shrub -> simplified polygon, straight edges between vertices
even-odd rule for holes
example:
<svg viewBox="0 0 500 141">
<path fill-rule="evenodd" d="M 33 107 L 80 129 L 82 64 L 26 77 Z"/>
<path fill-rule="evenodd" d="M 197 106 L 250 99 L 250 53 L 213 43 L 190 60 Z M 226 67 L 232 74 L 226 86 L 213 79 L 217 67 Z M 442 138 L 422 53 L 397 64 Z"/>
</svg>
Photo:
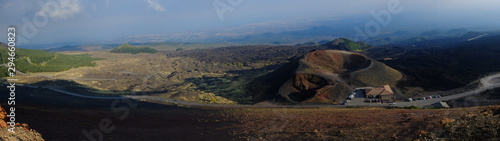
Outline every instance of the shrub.
<svg viewBox="0 0 500 141">
<path fill-rule="evenodd" d="M 414 105 L 412 106 L 404 106 L 403 109 L 418 109 L 418 107 Z"/>
</svg>

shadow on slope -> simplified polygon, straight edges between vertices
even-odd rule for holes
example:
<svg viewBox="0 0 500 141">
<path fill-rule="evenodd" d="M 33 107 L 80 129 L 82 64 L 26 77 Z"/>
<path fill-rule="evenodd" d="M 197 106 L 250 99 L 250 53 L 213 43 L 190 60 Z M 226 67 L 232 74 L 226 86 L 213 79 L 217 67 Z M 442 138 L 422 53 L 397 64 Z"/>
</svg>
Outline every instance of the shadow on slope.
<svg viewBox="0 0 500 141">
<path fill-rule="evenodd" d="M 489 73 L 500 72 L 500 61 L 498 61 L 498 56 L 500 56 L 500 36 L 492 36 L 468 42 L 463 42 L 456 46 L 445 48 L 432 48 L 414 49 L 410 50 L 404 55 L 399 56 L 399 58 L 392 60 L 382 61 L 383 63 L 404 73 L 408 78 L 398 84 L 398 87 L 421 87 L 427 91 L 437 91 L 446 90 L 463 87 Z"/>
<path fill-rule="evenodd" d="M 212 120 L 208 115 L 219 110 L 180 107 L 130 99 L 128 100 L 105 100 L 81 98 L 60 93 L 44 88 L 35 88 L 16 86 L 16 122 L 20 122 L 27 123 L 33 129 L 39 131 L 45 140 L 89 140 L 84 132 L 86 131 L 97 140 L 99 136 L 103 136 L 103 140 L 139 140 L 145 138 L 153 140 L 173 140 L 181 138 L 192 140 L 202 140 L 208 138 L 198 133 L 226 140 L 230 140 L 231 136 L 225 131 L 213 130 L 213 128 L 221 128 L 225 126 L 219 123 L 205 122 L 199 122 L 200 118 L 211 122 Z M 108 127 L 114 127 L 113 130 L 102 131 L 103 122 L 110 125 Z M 0 93 L 8 93 L 9 89 L 0 89 Z M 0 95 L 0 98 L 7 99 L 9 95 Z M 2 106 L 10 107 L 6 103 L 2 103 Z M 197 133 L 193 136 L 193 132 Z"/>
</svg>

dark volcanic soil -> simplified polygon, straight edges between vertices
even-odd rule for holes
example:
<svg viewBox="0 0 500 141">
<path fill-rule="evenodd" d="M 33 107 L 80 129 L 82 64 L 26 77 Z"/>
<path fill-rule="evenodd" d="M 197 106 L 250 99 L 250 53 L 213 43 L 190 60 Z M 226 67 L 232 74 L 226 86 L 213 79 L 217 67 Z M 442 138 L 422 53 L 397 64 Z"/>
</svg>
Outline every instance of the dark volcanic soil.
<svg viewBox="0 0 500 141">
<path fill-rule="evenodd" d="M 420 138 L 419 133 L 437 131 L 441 120 L 445 118 L 459 118 L 463 115 L 470 112 L 478 111 L 482 108 L 453 109 L 443 110 L 403 110 L 372 108 L 275 108 L 189 108 L 185 106 L 178 107 L 138 101 L 123 101 L 82 99 L 57 93 L 43 89 L 37 89 L 18 87 L 18 104 L 16 108 L 16 118 L 19 122 L 28 123 L 30 127 L 41 133 L 45 140 L 84 140 L 89 138 L 81 131 L 88 131 L 94 133 L 92 138 L 98 138 L 102 136 L 103 140 L 115 140 L 119 141 L 136 140 L 263 140 L 330 140 L 334 139 L 345 140 L 374 140 L 413 139 Z M 131 112 L 126 115 L 127 108 Z M 111 107 L 122 107 L 117 109 Z M 107 126 L 112 127 L 107 130 Z"/>
</svg>

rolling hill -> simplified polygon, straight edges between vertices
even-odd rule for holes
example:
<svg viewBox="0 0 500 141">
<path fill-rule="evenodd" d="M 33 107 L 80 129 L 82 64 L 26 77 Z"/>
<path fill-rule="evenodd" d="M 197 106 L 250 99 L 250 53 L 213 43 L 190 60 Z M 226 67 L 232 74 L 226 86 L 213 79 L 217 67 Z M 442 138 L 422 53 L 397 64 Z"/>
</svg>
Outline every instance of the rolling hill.
<svg viewBox="0 0 500 141">
<path fill-rule="evenodd" d="M 110 52 L 117 53 L 129 53 L 133 54 L 142 53 L 157 53 L 158 51 L 158 50 L 148 47 L 136 47 L 130 44 L 126 43 L 112 49 Z"/>
<path fill-rule="evenodd" d="M 463 40 L 463 38 L 447 39 L 451 41 L 441 47 L 427 47 L 417 48 L 405 47 L 407 51 L 404 55 L 400 55 L 391 60 L 381 61 L 389 66 L 398 70 L 405 74 L 405 79 L 397 84 L 400 89 L 419 87 L 426 91 L 442 91 L 459 88 L 469 85 L 481 77 L 490 73 L 500 72 L 500 63 L 498 60 L 498 56 L 500 56 L 500 35 L 488 36 L 469 41 Z M 412 96 L 413 94 L 408 93 L 407 96 Z"/>
<path fill-rule="evenodd" d="M 316 102 L 325 103 L 341 103 L 354 88 L 361 87 L 383 85 L 388 84 L 395 85 L 397 81 L 402 78 L 402 74 L 396 70 L 388 67 L 381 63 L 362 54 L 336 50 L 321 50 L 310 52 L 299 58 L 287 64 L 271 73 L 262 76 L 252 81 L 248 86 L 248 92 L 252 94 L 254 102 L 273 101 L 284 103 Z"/>
</svg>

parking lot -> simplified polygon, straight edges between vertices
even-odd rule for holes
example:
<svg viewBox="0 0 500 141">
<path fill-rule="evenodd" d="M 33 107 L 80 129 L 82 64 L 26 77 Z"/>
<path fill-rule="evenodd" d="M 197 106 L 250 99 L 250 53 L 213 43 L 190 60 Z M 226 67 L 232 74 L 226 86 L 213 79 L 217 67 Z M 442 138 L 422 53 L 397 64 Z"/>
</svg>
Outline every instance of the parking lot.
<svg viewBox="0 0 500 141">
<path fill-rule="evenodd" d="M 403 107 L 404 106 L 415 106 L 422 107 L 430 105 L 438 102 L 451 100 L 480 93 L 486 91 L 486 90 L 495 88 L 500 87 L 500 74 L 494 74 L 496 75 L 491 75 L 481 79 L 480 81 L 483 86 L 483 87 L 473 90 L 448 96 L 442 96 L 444 97 L 439 96 L 430 98 L 426 98 L 424 97 L 413 99 L 413 101 L 396 102 L 395 106 Z M 353 94 L 354 94 L 350 101 L 344 104 L 347 106 L 389 106 L 389 103 L 368 103 L 364 102 L 366 99 L 363 92 L 359 91 L 362 89 L 359 89 L 352 93 Z M 422 100 L 417 100 L 420 99 Z"/>
</svg>

